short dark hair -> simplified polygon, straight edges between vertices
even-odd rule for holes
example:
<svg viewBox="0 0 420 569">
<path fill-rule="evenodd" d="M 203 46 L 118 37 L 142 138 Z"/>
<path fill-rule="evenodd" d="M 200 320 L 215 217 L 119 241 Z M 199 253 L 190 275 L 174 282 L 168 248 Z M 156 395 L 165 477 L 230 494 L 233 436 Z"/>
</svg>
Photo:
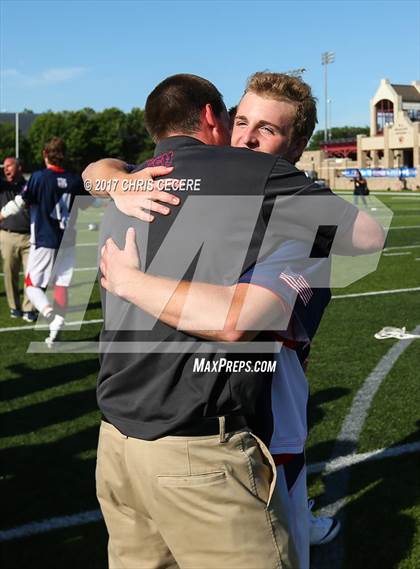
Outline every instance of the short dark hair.
<svg viewBox="0 0 420 569">
<path fill-rule="evenodd" d="M 45 144 L 43 149 L 47 156 L 49 163 L 56 166 L 62 166 L 64 162 L 66 150 L 66 146 L 64 140 L 58 137 L 54 137 Z"/>
<path fill-rule="evenodd" d="M 160 140 L 172 132 L 190 134 L 197 132 L 200 128 L 200 113 L 206 104 L 210 104 L 216 116 L 220 115 L 225 108 L 222 95 L 212 83 L 201 77 L 189 74 L 177 74 L 167 78 L 159 84 L 148 96 L 145 107 L 145 124 L 149 133 L 155 141 Z"/>
</svg>

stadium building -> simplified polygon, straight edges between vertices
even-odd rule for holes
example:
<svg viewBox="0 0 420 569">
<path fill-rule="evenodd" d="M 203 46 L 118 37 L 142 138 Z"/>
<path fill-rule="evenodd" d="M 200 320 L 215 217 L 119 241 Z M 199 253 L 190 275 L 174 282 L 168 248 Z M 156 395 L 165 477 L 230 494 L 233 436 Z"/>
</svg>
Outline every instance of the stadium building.
<svg viewBox="0 0 420 569">
<path fill-rule="evenodd" d="M 388 79 L 382 79 L 376 93 L 370 102 L 370 136 L 359 134 L 356 139 L 331 140 L 321 145 L 321 151 L 305 151 L 297 166 L 307 171 L 315 171 L 319 178 L 325 179 L 331 187 L 339 189 L 353 189 L 352 179 L 356 169 L 360 169 L 368 182 L 368 187 L 373 190 L 397 190 L 408 189 L 420 191 L 420 81 L 415 81 L 410 85 L 391 84 Z"/>
</svg>

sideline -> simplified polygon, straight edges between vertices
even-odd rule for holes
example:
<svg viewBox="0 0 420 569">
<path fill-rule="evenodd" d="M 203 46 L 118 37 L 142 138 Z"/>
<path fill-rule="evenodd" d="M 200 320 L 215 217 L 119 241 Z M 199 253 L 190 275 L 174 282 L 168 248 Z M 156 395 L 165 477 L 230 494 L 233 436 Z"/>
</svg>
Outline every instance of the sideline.
<svg viewBox="0 0 420 569">
<path fill-rule="evenodd" d="M 372 296 L 390 294 L 395 294 L 409 292 L 420 291 L 420 287 L 415 287 L 411 288 L 393 289 L 389 290 L 375 291 L 359 293 L 352 293 L 340 295 L 332 295 L 332 299 L 354 298 L 359 297 L 368 296 Z"/>
</svg>

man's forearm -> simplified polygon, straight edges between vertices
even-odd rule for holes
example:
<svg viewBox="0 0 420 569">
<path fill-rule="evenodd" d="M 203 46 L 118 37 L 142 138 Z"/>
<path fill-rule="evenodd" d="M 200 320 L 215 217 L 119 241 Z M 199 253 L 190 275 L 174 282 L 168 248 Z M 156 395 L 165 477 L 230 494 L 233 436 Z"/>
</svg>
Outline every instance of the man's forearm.
<svg viewBox="0 0 420 569">
<path fill-rule="evenodd" d="M 90 164 L 86 167 L 82 174 L 82 176 L 86 189 L 92 196 L 106 198 L 109 194 L 122 188 L 122 180 L 127 179 L 128 167 L 126 163 L 118 159 L 106 158 Z"/>
<path fill-rule="evenodd" d="M 383 228 L 375 219 L 365 212 L 359 211 L 354 223 L 347 233 L 338 242 L 334 241 L 332 249 L 332 252 L 341 255 L 356 255 L 376 253 L 382 250 L 385 244 L 385 240 L 386 236 Z"/>
<path fill-rule="evenodd" d="M 1 209 L 0 214 L 1 219 L 6 219 L 7 217 L 15 215 L 21 211 L 25 207 L 25 203 L 21 195 L 17 195 L 14 199 L 10 201 Z"/>
<path fill-rule="evenodd" d="M 174 280 L 147 274 L 140 271 L 133 271 L 132 276 L 118 293 L 127 300 L 173 328 L 178 328 L 207 339 L 223 340 L 223 334 L 234 292 L 234 287 L 225 287 L 203 283 L 192 283 L 185 281 L 178 282 Z"/>
<path fill-rule="evenodd" d="M 140 271 L 133 271 L 132 275 L 117 293 L 130 302 L 172 327 L 209 340 L 233 342 L 250 340 L 257 335 L 260 330 L 269 329 L 275 320 L 280 328 L 287 322 L 291 311 L 290 307 L 278 297 L 268 290 L 248 284 L 240 284 L 236 286 L 224 286 L 198 282 L 177 281 L 147 274 Z"/>
</svg>

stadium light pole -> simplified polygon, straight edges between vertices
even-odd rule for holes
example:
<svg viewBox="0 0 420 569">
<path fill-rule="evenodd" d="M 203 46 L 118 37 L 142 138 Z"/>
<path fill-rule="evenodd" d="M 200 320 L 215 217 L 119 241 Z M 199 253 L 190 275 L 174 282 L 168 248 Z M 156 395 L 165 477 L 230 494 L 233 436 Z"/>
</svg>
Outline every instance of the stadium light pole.
<svg viewBox="0 0 420 569">
<path fill-rule="evenodd" d="M 328 140 L 331 140 L 332 136 L 331 130 L 332 126 L 332 99 L 330 98 L 329 97 L 327 101 L 328 103 Z"/>
<path fill-rule="evenodd" d="M 325 99 L 325 123 L 324 138 L 324 142 L 327 143 L 328 139 L 328 74 L 327 69 L 329 64 L 333 63 L 335 59 L 335 53 L 331 52 L 323 52 L 322 55 L 322 65 L 324 65 L 324 77 Z"/>
<path fill-rule="evenodd" d="M 18 160 L 19 158 L 19 114 L 17 111 L 15 114 L 15 156 Z"/>
</svg>

